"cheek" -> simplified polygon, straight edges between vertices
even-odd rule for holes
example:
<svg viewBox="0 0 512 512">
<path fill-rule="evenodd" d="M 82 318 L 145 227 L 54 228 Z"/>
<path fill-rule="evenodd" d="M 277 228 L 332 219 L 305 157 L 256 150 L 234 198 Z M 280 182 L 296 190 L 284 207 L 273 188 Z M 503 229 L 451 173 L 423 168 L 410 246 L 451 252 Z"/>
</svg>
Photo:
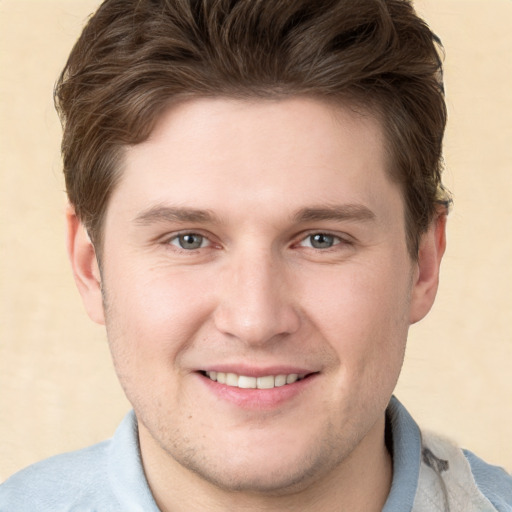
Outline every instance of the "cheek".
<svg viewBox="0 0 512 512">
<path fill-rule="evenodd" d="M 369 366 L 385 367 L 387 362 L 392 367 L 400 366 L 407 336 L 410 298 L 410 279 L 404 268 L 392 263 L 386 264 L 382 260 L 378 263 L 341 268 L 320 279 L 316 278 L 314 286 L 307 285 L 303 287 L 302 293 L 309 298 L 306 306 L 309 319 L 338 356 L 340 364 L 347 366 L 348 371 L 361 372 Z"/>
<path fill-rule="evenodd" d="M 105 312 L 108 336 L 116 366 L 129 369 L 134 375 L 148 373 L 148 368 L 168 367 L 175 364 L 181 352 L 189 346 L 208 317 L 211 309 L 204 278 L 192 272 L 186 273 L 170 273 L 156 267 L 152 269 L 132 269 L 132 272 L 113 271 L 104 285 Z"/>
</svg>

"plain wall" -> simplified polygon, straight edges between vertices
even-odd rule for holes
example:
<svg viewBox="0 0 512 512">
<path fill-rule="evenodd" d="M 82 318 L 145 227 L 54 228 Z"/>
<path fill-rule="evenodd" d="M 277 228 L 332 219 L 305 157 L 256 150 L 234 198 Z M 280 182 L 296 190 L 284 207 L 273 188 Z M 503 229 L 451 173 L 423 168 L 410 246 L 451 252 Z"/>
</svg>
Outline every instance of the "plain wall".
<svg viewBox="0 0 512 512">
<path fill-rule="evenodd" d="M 53 454 L 82 447 L 111 436 L 129 406 L 114 376 L 103 329 L 88 320 L 74 286 L 65 252 L 64 235 L 65 197 L 59 152 L 60 126 L 52 105 L 52 86 L 86 17 L 99 2 L 88 0 L 0 0 L 0 443 L 0 480 L 28 464 Z M 446 86 L 450 116 L 445 146 L 445 182 L 455 195 L 455 206 L 448 225 L 448 249 L 444 263 L 437 303 L 428 318 L 411 329 L 408 351 L 397 394 L 421 425 L 445 434 L 489 461 L 512 469 L 512 371 L 512 10 L 511 0 L 417 0 L 416 7 L 442 39 L 446 49 Z"/>
</svg>

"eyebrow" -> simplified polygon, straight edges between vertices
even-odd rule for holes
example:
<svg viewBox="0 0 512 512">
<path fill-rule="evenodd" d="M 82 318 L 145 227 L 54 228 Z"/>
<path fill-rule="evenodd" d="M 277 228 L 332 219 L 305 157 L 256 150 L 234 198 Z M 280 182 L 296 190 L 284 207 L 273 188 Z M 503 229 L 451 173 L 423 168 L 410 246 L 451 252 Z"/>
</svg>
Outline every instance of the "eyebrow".
<svg viewBox="0 0 512 512">
<path fill-rule="evenodd" d="M 139 225 L 144 226 L 150 225 L 154 223 L 165 222 L 204 223 L 219 223 L 219 219 L 214 213 L 209 210 L 198 209 L 185 207 L 175 207 L 158 205 L 147 209 L 135 217 L 134 222 Z M 376 218 L 375 214 L 367 207 L 359 204 L 349 204 L 326 207 L 324 206 L 316 207 L 308 207 L 298 210 L 292 217 L 293 221 L 297 223 L 303 223 L 329 220 L 338 221 L 371 221 Z"/>
<path fill-rule="evenodd" d="M 140 213 L 134 220 L 135 223 L 142 226 L 146 226 L 154 223 L 163 222 L 167 222 L 212 223 L 218 221 L 216 216 L 211 211 L 184 207 L 154 206 Z"/>
<path fill-rule="evenodd" d="M 339 205 L 328 207 L 320 207 L 304 208 L 295 213 L 294 218 L 295 222 L 301 223 L 330 220 L 337 221 L 371 221 L 376 219 L 375 213 L 365 206 L 360 204 L 348 204 L 344 205 Z"/>
</svg>

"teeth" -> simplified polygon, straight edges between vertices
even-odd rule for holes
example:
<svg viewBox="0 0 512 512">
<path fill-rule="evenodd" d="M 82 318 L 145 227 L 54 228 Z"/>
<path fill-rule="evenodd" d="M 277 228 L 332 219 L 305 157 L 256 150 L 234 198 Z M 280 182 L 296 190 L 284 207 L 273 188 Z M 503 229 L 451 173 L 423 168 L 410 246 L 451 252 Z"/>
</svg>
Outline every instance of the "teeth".
<svg viewBox="0 0 512 512">
<path fill-rule="evenodd" d="M 287 376 L 285 375 L 279 375 L 275 377 L 275 387 L 279 387 L 285 385 L 286 383 Z"/>
<path fill-rule="evenodd" d="M 239 380 L 237 375 L 232 373 L 227 373 L 226 376 L 226 385 L 234 387 L 238 387 L 238 380 Z"/>
<path fill-rule="evenodd" d="M 286 382 L 287 384 L 291 384 L 297 381 L 298 379 L 298 375 L 296 374 L 291 374 L 286 377 Z"/>
<path fill-rule="evenodd" d="M 257 380 L 255 377 L 239 376 L 238 379 L 238 387 L 248 389 L 257 387 Z"/>
<path fill-rule="evenodd" d="M 262 377 L 258 377 L 257 380 L 257 388 L 260 389 L 270 389 L 274 388 L 275 384 L 275 377 L 273 376 L 266 376 Z"/>
<path fill-rule="evenodd" d="M 306 374 L 293 374 L 272 376 L 252 377 L 230 373 L 218 372 L 213 371 L 204 373 L 212 380 L 233 387 L 237 387 L 245 389 L 270 389 L 293 383 L 304 378 Z"/>
</svg>

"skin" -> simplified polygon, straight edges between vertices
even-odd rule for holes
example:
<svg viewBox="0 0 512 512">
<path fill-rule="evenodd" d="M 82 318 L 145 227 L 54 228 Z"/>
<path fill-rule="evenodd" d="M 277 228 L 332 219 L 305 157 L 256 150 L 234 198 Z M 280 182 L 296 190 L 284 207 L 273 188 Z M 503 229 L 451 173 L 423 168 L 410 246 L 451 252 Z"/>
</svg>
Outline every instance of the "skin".
<svg viewBox="0 0 512 512">
<path fill-rule="evenodd" d="M 137 414 L 144 469 L 157 503 L 162 510 L 382 510 L 392 479 L 391 461 L 384 442 L 385 411 L 402 365 L 409 325 L 421 319 L 429 310 L 436 294 L 440 261 L 444 250 L 444 215 L 440 215 L 421 239 L 419 256 L 415 262 L 407 252 L 402 194 L 397 185 L 389 179 L 381 126 L 374 117 L 312 99 L 298 97 L 275 101 L 265 100 L 197 99 L 182 103 L 164 113 L 148 141 L 126 150 L 121 179 L 110 200 L 104 224 L 103 260 L 100 273 L 91 243 L 71 207 L 68 213 L 68 246 L 76 281 L 91 319 L 106 324 L 113 359 L 121 383 Z M 310 377 L 283 390 L 224 393 L 226 387 L 208 380 L 200 370 L 233 371 L 242 375 L 289 372 L 298 367 Z M 200 245 L 181 247 L 188 240 Z"/>
</svg>

